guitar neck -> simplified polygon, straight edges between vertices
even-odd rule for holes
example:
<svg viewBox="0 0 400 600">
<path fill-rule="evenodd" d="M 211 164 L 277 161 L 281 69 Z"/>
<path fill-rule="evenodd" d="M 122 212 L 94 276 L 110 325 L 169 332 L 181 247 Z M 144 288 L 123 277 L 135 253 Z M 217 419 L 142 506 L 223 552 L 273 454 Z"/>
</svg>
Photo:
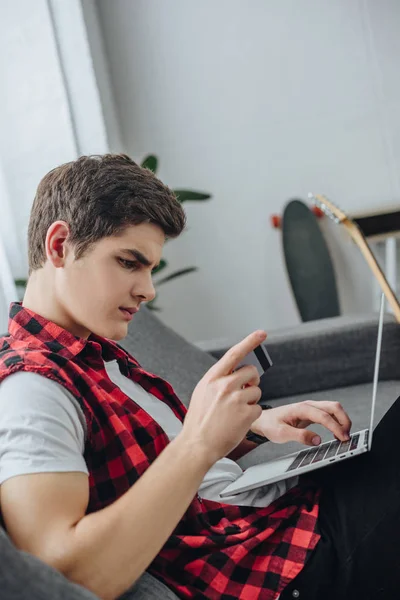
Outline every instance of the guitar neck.
<svg viewBox="0 0 400 600">
<path fill-rule="evenodd" d="M 387 280 L 367 242 L 359 227 L 347 219 L 342 223 L 349 231 L 352 238 L 358 246 L 372 271 L 388 301 L 393 311 L 396 320 L 400 323 L 400 305 L 398 300 Z"/>
</svg>

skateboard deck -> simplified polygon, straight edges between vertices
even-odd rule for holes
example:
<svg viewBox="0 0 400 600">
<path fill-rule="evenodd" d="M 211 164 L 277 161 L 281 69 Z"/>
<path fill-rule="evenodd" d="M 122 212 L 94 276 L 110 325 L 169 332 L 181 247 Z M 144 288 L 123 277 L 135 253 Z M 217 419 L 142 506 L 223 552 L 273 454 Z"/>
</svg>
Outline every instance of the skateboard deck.
<svg viewBox="0 0 400 600">
<path fill-rule="evenodd" d="M 295 199 L 288 202 L 285 207 L 282 219 L 282 239 L 284 256 L 289 280 L 302 321 L 308 321 L 338 316 L 340 312 L 340 308 L 334 269 L 327 245 L 318 223 L 317 218 L 303 201 Z"/>
</svg>

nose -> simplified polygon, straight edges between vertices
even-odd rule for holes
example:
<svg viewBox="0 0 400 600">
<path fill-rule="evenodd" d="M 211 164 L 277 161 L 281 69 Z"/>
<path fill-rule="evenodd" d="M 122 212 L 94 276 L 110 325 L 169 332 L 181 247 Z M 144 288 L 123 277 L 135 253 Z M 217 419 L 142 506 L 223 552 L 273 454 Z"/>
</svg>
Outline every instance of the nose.
<svg viewBox="0 0 400 600">
<path fill-rule="evenodd" d="M 156 295 L 156 293 L 152 278 L 151 273 L 145 273 L 140 280 L 135 282 L 135 286 L 131 289 L 131 295 L 136 297 L 140 297 L 144 302 L 148 302 L 154 299 Z"/>
</svg>

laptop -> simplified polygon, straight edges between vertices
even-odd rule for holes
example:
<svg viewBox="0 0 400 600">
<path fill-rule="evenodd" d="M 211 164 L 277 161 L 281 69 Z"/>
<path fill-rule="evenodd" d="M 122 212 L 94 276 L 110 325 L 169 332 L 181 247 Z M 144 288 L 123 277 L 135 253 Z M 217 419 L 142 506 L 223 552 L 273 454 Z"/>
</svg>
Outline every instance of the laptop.
<svg viewBox="0 0 400 600">
<path fill-rule="evenodd" d="M 351 434 L 350 440 L 343 442 L 336 440 L 326 442 L 314 447 L 308 447 L 304 449 L 251 467 L 245 470 L 241 476 L 223 490 L 220 494 L 221 499 L 230 496 L 295 476 L 300 475 L 367 452 L 371 449 L 373 433 L 373 428 L 376 399 L 381 347 L 385 298 L 383 293 L 381 298 L 373 384 L 371 412 L 369 429 L 365 429 Z"/>
</svg>

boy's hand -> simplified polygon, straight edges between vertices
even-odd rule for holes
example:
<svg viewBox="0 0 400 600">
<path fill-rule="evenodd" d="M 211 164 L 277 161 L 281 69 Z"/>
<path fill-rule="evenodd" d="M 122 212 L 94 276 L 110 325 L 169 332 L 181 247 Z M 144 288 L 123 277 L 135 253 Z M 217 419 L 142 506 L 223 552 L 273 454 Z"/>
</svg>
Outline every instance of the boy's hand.
<svg viewBox="0 0 400 600">
<path fill-rule="evenodd" d="M 258 385 L 260 380 L 256 367 L 252 366 L 245 366 L 235 370 L 245 356 L 266 339 L 266 333 L 262 331 L 256 331 L 234 346 L 206 373 L 197 385 L 193 393 L 181 434 L 193 442 L 199 445 L 199 449 L 205 452 L 212 464 L 229 453 L 243 440 L 251 425 L 261 414 L 261 408 L 258 404 L 262 393 Z"/>
<path fill-rule="evenodd" d="M 317 445 L 322 441 L 319 435 L 305 428 L 314 423 L 321 424 L 334 434 L 339 441 L 348 441 L 352 423 L 349 417 L 339 402 L 325 401 L 314 401 L 308 400 L 303 402 L 295 403 L 263 411 L 262 415 L 251 425 L 251 431 L 266 436 L 271 442 L 280 443 L 294 441 L 309 445 Z"/>
</svg>

